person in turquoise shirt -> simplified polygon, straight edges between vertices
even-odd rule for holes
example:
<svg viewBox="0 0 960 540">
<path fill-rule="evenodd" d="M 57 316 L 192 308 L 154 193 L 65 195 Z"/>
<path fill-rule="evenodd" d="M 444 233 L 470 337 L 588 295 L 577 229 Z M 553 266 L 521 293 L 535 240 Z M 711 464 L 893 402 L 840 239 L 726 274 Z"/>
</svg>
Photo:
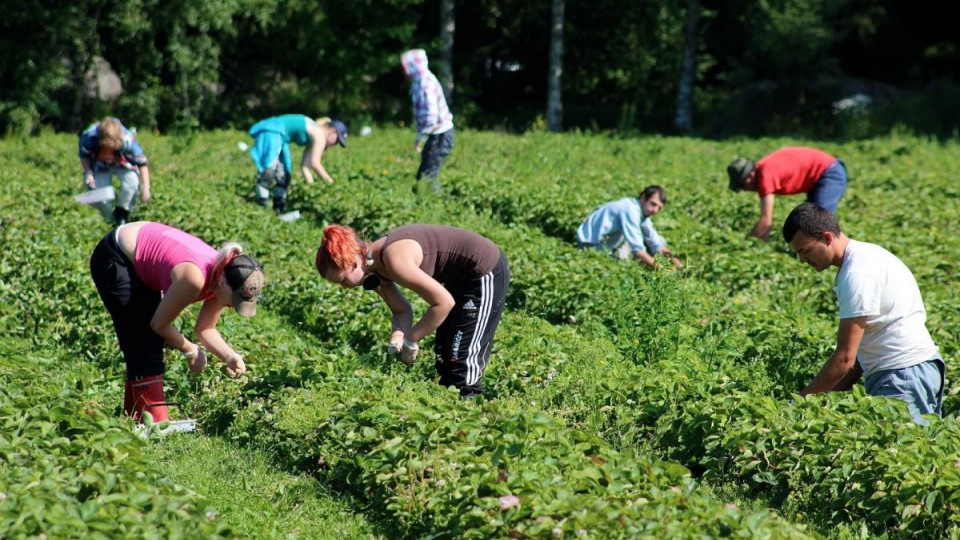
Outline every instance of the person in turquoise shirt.
<svg viewBox="0 0 960 540">
<path fill-rule="evenodd" d="M 292 162 L 289 145 L 291 142 L 305 148 L 301 164 L 301 171 L 308 184 L 314 182 L 311 169 L 328 183 L 332 183 L 333 179 L 323 167 L 321 159 L 325 149 L 338 144 L 346 148 L 347 128 L 341 121 L 324 118 L 316 120 L 295 113 L 268 118 L 257 123 L 248 132 L 255 142 L 249 153 L 257 169 L 257 180 L 255 186 L 256 202 L 266 207 L 272 190 L 274 211 L 279 215 L 286 211 L 287 193 L 290 185 L 292 170 Z"/>
</svg>

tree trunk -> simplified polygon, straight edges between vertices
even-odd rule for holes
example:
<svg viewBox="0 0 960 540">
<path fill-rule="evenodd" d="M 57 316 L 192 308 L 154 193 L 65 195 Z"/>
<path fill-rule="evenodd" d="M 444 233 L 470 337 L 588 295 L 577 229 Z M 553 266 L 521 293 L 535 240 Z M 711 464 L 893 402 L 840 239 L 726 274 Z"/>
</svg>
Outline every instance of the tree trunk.
<svg viewBox="0 0 960 540">
<path fill-rule="evenodd" d="M 441 0 L 441 8 L 440 19 L 442 48 L 441 49 L 441 64 L 440 68 L 441 76 L 441 83 L 444 89 L 448 104 L 452 104 L 453 100 L 454 81 L 453 76 L 453 54 L 455 27 L 455 0 Z"/>
<path fill-rule="evenodd" d="M 698 33 L 698 26 L 700 14 L 700 0 L 688 0 L 688 11 L 685 23 L 684 34 L 684 51 L 681 68 L 680 78 L 678 86 L 677 105 L 674 126 L 678 133 L 688 134 L 692 129 L 692 105 L 696 74 L 696 64 Z"/>
<path fill-rule="evenodd" d="M 565 4 L 564 0 L 552 0 L 552 14 L 548 82 L 547 111 L 547 127 L 549 131 L 557 132 L 562 130 L 562 117 L 563 109 L 562 105 L 561 86 L 563 43 L 564 10 Z"/>
</svg>

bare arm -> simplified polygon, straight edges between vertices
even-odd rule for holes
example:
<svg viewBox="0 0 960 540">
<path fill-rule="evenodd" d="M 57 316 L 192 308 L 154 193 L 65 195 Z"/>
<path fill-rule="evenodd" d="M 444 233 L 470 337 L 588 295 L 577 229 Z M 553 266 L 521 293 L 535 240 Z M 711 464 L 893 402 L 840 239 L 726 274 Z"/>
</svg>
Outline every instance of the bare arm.
<svg viewBox="0 0 960 540">
<path fill-rule="evenodd" d="M 149 166 L 143 165 L 139 167 L 141 183 L 140 197 L 142 202 L 145 204 L 149 202 L 151 198 Z"/>
<path fill-rule="evenodd" d="M 657 254 L 668 258 L 674 266 L 678 269 L 682 269 L 684 266 L 681 261 L 677 258 L 667 246 L 663 246 Z"/>
<path fill-rule="evenodd" d="M 841 319 L 838 331 L 837 344 L 836 349 L 810 384 L 801 391 L 801 395 L 826 392 L 834 389 L 842 382 L 846 382 L 850 372 L 859 369 L 856 362 L 857 352 L 865 330 L 866 322 L 866 316 L 847 319 Z"/>
<path fill-rule="evenodd" d="M 192 263 L 184 262 L 175 266 L 171 272 L 171 285 L 169 289 L 164 295 L 150 322 L 151 329 L 165 340 L 167 344 L 183 353 L 187 353 L 195 350 L 195 345 L 188 341 L 172 324 L 185 308 L 196 300 L 204 284 L 204 275 L 197 266 Z"/>
<path fill-rule="evenodd" d="M 750 232 L 749 236 L 757 237 L 764 241 L 768 240 L 772 225 L 773 218 L 774 198 L 774 194 L 769 194 L 761 198 L 760 203 L 760 217 Z"/>
<path fill-rule="evenodd" d="M 655 258 L 643 250 L 638 250 L 633 253 L 636 260 L 637 260 L 651 269 L 655 268 Z"/>
<path fill-rule="evenodd" d="M 389 250 L 384 250 L 381 254 L 384 265 L 395 279 L 396 283 L 418 294 L 429 306 L 423 315 L 406 336 L 406 341 L 417 342 L 440 326 L 454 307 L 455 302 L 451 294 L 438 282 L 419 268 L 418 258 L 423 256 L 419 246 L 414 240 L 402 240 L 390 246 Z"/>
<path fill-rule="evenodd" d="M 851 389 L 855 383 L 859 380 L 863 373 L 860 364 L 856 362 L 853 369 L 849 371 L 843 379 L 835 385 L 832 391 L 847 391 Z"/>
<path fill-rule="evenodd" d="M 95 187 L 94 176 L 92 168 L 92 164 L 90 160 L 86 158 L 79 158 L 83 171 L 85 184 L 91 189 Z"/>
<path fill-rule="evenodd" d="M 204 347 L 225 362 L 236 353 L 226 342 L 217 329 L 217 324 L 221 315 L 224 307 L 214 299 L 204 301 L 199 314 L 194 329 L 195 334 Z"/>
<path fill-rule="evenodd" d="M 377 290 L 377 292 L 387 305 L 392 312 L 391 343 L 401 341 L 410 334 L 413 322 L 413 313 L 411 305 L 403 294 L 393 282 L 382 282 L 381 286 Z"/>
<path fill-rule="evenodd" d="M 313 183 L 311 168 L 322 178 L 328 183 L 333 183 L 333 179 L 324 168 L 321 162 L 322 155 L 325 148 L 322 141 L 308 145 L 304 152 L 301 164 L 301 171 L 308 183 Z"/>
</svg>

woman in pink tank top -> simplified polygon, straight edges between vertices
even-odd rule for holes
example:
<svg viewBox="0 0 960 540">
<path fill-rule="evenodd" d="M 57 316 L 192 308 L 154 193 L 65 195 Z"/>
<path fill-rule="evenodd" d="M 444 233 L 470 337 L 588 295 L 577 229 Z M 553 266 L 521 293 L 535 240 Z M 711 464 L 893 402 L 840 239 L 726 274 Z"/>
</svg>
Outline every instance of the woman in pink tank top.
<svg viewBox="0 0 960 540">
<path fill-rule="evenodd" d="M 163 388 L 163 349 L 165 344 L 180 351 L 192 372 L 203 371 L 207 362 L 205 348 L 227 363 L 227 375 L 237 376 L 247 371 L 241 355 L 229 346 L 215 327 L 224 308 L 233 307 L 242 316 L 254 316 L 259 295 L 266 281 L 260 265 L 253 257 L 243 254 L 239 244 L 227 243 L 217 250 L 192 235 L 160 223 L 136 222 L 114 229 L 99 242 L 90 259 L 91 274 L 104 304 L 110 313 L 126 366 L 124 412 L 142 423 L 142 413 L 149 412 L 155 422 L 167 419 Z M 186 307 L 197 302 L 203 302 L 193 332 L 199 344 L 192 343 L 172 324 Z"/>
</svg>

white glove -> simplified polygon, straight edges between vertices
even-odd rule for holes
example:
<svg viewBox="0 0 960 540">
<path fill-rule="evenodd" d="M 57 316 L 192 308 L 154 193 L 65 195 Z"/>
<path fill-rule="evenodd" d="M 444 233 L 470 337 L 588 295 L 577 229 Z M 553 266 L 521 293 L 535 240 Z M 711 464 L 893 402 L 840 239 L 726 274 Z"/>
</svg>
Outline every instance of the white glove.
<svg viewBox="0 0 960 540">
<path fill-rule="evenodd" d="M 246 372 L 246 367 L 242 357 L 237 353 L 233 353 L 235 354 L 226 360 L 228 377 L 238 377 Z"/>
<path fill-rule="evenodd" d="M 205 350 L 197 344 L 194 350 L 186 352 L 182 352 L 183 357 L 187 360 L 189 369 L 190 372 L 199 373 L 203 371 L 207 365 L 207 358 Z"/>
<path fill-rule="evenodd" d="M 388 355 L 393 356 L 400 354 L 402 349 L 404 340 L 402 336 L 393 337 L 388 345 L 387 350 Z"/>
<path fill-rule="evenodd" d="M 400 361 L 407 365 L 411 365 L 415 363 L 418 355 L 419 347 L 418 343 L 409 341 L 404 339 L 400 353 Z"/>
</svg>

